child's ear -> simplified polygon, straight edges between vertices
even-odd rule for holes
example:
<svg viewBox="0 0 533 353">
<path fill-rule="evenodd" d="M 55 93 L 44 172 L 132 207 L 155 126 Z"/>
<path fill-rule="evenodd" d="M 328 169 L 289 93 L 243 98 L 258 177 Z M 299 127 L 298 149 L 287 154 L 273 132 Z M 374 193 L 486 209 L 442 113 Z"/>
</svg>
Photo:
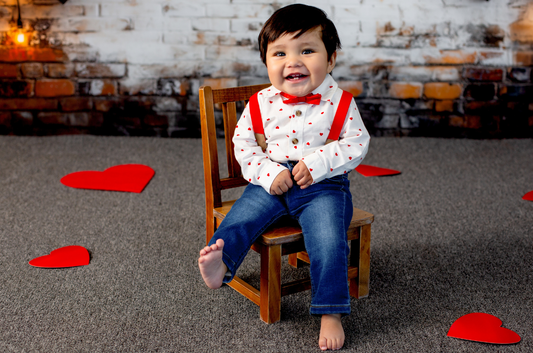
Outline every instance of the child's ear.
<svg viewBox="0 0 533 353">
<path fill-rule="evenodd" d="M 337 52 L 335 52 L 337 51 L 333 52 L 328 62 L 328 71 L 327 69 L 328 74 L 331 73 L 331 72 L 335 66 L 336 62 Z"/>
</svg>

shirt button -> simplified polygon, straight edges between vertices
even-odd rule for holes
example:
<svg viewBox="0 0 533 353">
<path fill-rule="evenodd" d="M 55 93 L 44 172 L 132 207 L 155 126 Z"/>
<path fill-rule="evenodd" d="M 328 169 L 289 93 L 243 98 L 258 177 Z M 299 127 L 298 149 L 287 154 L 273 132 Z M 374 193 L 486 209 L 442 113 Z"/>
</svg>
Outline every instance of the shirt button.
<svg viewBox="0 0 533 353">
<path fill-rule="evenodd" d="M 296 116 L 299 116 L 297 117 L 301 116 L 302 112 L 299 110 L 298 110 L 295 112 Z"/>
<path fill-rule="evenodd" d="M 294 138 L 293 140 L 292 138 L 292 142 L 295 146 L 298 142 L 298 139 Z"/>
</svg>

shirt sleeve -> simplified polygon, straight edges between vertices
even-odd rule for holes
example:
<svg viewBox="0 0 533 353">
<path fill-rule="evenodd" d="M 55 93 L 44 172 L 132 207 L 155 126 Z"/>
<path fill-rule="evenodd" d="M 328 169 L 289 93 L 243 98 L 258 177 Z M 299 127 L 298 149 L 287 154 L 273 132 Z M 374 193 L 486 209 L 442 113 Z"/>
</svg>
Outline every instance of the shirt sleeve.
<svg viewBox="0 0 533 353">
<path fill-rule="evenodd" d="M 254 133 L 250 114 L 249 105 L 247 105 L 236 126 L 233 138 L 234 148 L 234 152 L 237 162 L 240 164 L 243 176 L 248 182 L 263 187 L 270 195 L 270 189 L 273 182 L 277 175 L 287 168 L 278 163 L 271 160 L 267 153 L 263 152 L 260 146 L 258 146 Z"/>
<path fill-rule="evenodd" d="M 370 136 L 365 127 L 354 100 L 352 100 L 348 112 L 340 137 L 338 141 L 334 141 L 319 148 L 309 155 L 302 158 L 310 172 L 313 179 L 313 184 L 317 183 L 325 179 L 349 172 L 358 166 L 366 155 L 368 151 Z"/>
</svg>

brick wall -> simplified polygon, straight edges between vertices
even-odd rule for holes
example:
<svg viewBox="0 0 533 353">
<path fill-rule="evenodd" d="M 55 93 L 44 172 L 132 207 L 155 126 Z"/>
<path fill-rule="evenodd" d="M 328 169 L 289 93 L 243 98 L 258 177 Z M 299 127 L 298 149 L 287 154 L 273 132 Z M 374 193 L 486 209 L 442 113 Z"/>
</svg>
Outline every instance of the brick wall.
<svg viewBox="0 0 533 353">
<path fill-rule="evenodd" d="M 198 88 L 206 83 L 217 88 L 268 82 L 266 70 L 259 58 L 257 36 L 264 21 L 278 8 L 293 2 L 258 0 L 69 0 L 63 5 L 57 0 L 20 0 L 25 41 L 21 44 L 15 41 L 17 13 L 16 0 L 0 0 L 0 134 L 38 134 L 82 133 L 161 136 L 198 136 Z M 325 10 L 336 24 L 343 44 L 333 75 L 343 87 L 355 95 L 366 124 L 373 135 L 457 136 L 478 137 L 533 137 L 533 3 L 529 0 L 380 0 L 332 0 L 328 1 L 306 1 Z"/>
</svg>

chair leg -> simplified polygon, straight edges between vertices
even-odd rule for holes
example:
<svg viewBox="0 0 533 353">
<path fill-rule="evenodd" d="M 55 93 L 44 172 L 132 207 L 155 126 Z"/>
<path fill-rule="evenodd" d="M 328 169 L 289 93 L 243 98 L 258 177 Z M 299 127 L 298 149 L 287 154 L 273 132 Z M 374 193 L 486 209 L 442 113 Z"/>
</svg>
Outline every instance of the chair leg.
<svg viewBox="0 0 533 353">
<path fill-rule="evenodd" d="M 350 264 L 353 266 L 357 266 L 358 270 L 358 275 L 356 278 L 350 279 L 350 295 L 356 298 L 362 298 L 368 296 L 369 290 L 370 266 L 370 250 L 371 224 L 360 227 L 360 233 L 358 239 L 352 241 L 350 260 Z"/>
<path fill-rule="evenodd" d="M 260 293 L 260 319 L 268 324 L 276 322 L 280 320 L 281 302 L 281 245 L 269 246 L 265 246 L 263 245 L 261 249 L 261 270 Z"/>
</svg>

